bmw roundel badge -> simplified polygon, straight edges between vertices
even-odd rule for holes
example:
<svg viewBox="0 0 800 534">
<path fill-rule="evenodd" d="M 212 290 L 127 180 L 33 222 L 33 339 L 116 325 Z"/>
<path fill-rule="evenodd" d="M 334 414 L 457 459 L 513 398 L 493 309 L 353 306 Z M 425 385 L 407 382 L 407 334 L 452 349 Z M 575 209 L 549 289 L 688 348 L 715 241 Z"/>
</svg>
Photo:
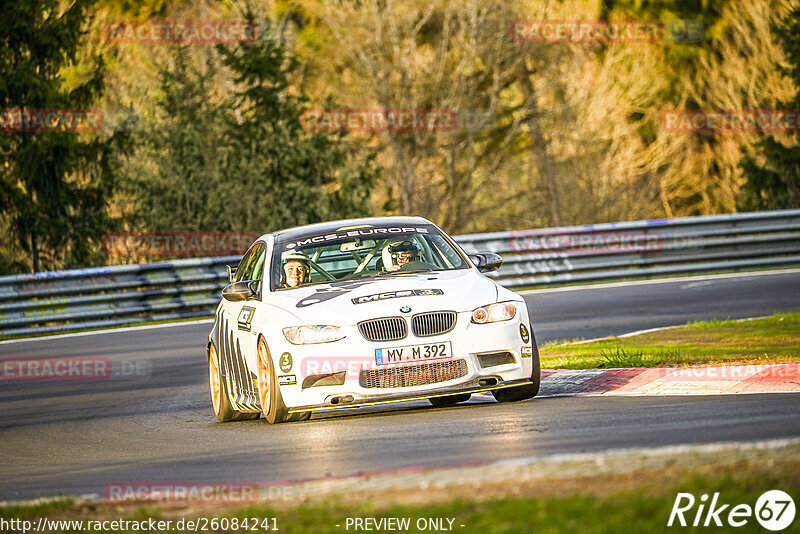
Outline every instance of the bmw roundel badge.
<svg viewBox="0 0 800 534">
<path fill-rule="evenodd" d="M 400 308 L 400 311 L 403 313 L 409 313 L 411 310 L 411 308 L 407 306 L 404 306 Z"/>
</svg>

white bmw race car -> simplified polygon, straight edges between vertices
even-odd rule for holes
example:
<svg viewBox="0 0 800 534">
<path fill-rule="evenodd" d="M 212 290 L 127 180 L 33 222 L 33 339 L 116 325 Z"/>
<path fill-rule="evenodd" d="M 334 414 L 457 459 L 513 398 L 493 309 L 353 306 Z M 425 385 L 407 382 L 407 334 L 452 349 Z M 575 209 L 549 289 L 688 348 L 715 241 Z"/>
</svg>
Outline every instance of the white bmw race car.
<svg viewBox="0 0 800 534">
<path fill-rule="evenodd" d="M 498 402 L 517 401 L 536 396 L 540 380 L 539 353 L 523 298 L 481 274 L 498 269 L 503 259 L 489 252 L 468 257 L 452 238 L 431 222 L 419 217 L 384 217 L 320 223 L 260 236 L 244 255 L 223 294 L 207 344 L 212 405 L 219 421 L 256 419 L 262 412 L 269 423 L 305 420 L 315 411 L 425 399 L 440 407 L 468 400 L 473 392 L 491 391 Z"/>
</svg>

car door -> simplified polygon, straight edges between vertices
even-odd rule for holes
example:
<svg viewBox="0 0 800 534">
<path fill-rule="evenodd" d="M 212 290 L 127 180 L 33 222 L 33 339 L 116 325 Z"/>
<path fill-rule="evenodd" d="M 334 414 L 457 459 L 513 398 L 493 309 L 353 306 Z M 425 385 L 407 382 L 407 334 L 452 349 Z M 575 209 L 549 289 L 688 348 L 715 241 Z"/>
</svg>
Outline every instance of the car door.
<svg viewBox="0 0 800 534">
<path fill-rule="evenodd" d="M 243 410 L 258 409 L 258 397 L 256 359 L 257 341 L 257 333 L 253 331 L 252 324 L 258 310 L 261 298 L 263 269 L 266 253 L 266 245 L 259 240 L 245 254 L 237 267 L 234 282 L 253 281 L 256 295 L 245 301 L 223 301 L 222 317 L 223 316 L 222 336 L 220 351 L 220 372 L 226 378 L 235 408 Z"/>
</svg>

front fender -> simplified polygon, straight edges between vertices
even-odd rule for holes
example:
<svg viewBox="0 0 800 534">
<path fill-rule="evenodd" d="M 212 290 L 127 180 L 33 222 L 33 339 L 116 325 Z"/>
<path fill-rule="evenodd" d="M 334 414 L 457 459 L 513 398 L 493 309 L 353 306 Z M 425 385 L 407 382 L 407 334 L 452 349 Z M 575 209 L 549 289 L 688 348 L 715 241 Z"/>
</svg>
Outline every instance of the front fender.
<svg viewBox="0 0 800 534">
<path fill-rule="evenodd" d="M 210 357 L 210 348 L 212 343 L 216 349 L 217 356 L 219 353 L 219 343 L 222 308 L 222 303 L 220 302 L 217 307 L 215 313 L 215 319 L 207 339 L 206 349 L 207 357 Z M 217 365 L 220 365 L 217 360 Z"/>
</svg>

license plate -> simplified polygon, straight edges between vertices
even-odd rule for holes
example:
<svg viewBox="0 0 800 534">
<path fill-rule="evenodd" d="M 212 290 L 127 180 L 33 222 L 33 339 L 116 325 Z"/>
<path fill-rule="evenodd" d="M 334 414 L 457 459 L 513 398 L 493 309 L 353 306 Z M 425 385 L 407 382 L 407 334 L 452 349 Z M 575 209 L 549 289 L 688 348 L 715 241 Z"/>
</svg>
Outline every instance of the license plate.
<svg viewBox="0 0 800 534">
<path fill-rule="evenodd" d="M 384 365 L 401 363 L 406 362 L 414 362 L 450 358 L 452 357 L 452 351 L 450 342 L 439 342 L 441 343 L 426 344 L 400 347 L 376 349 L 375 356 L 377 365 Z"/>
</svg>

